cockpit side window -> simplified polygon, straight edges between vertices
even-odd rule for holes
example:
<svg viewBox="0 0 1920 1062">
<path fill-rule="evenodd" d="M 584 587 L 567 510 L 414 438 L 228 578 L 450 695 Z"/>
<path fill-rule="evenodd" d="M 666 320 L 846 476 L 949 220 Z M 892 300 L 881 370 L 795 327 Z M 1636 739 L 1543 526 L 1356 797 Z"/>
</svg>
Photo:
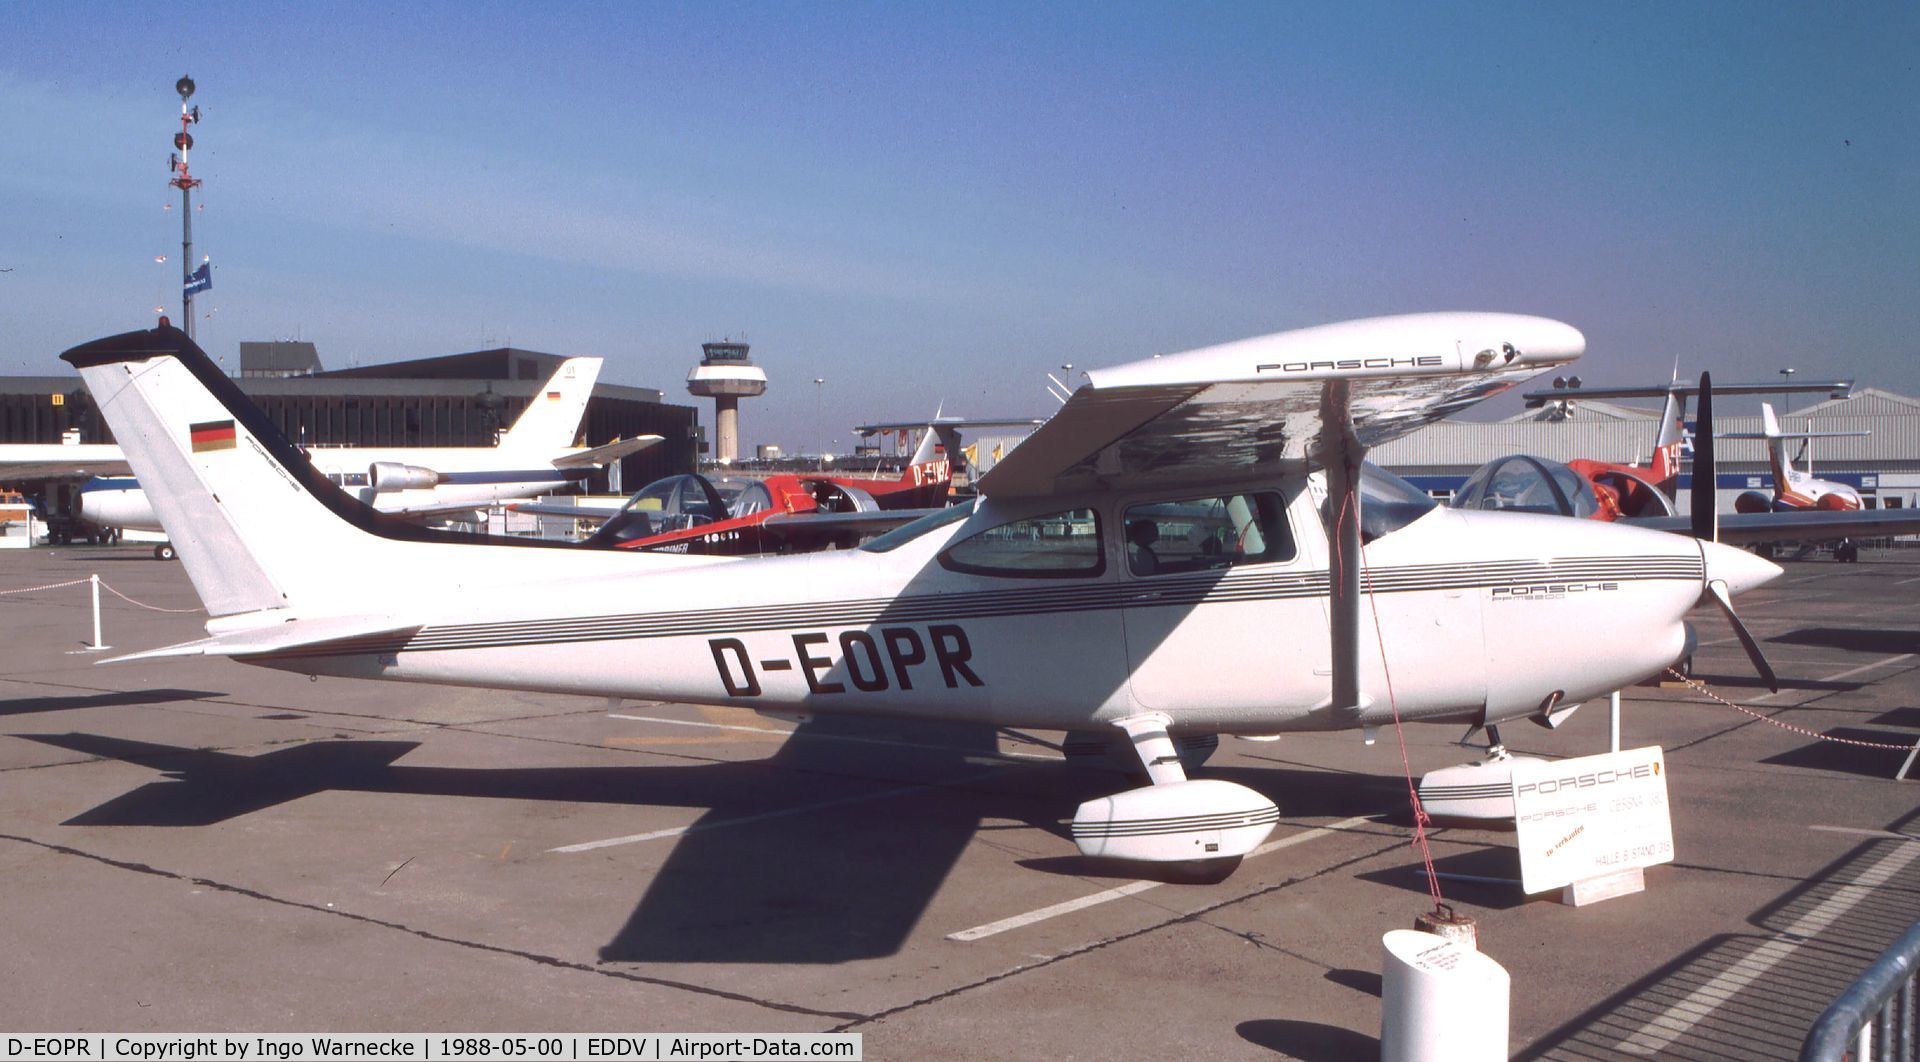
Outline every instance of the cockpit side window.
<svg viewBox="0 0 1920 1062">
<path fill-rule="evenodd" d="M 1140 504 L 1127 507 L 1124 517 L 1129 572 L 1139 577 L 1227 568 L 1237 565 L 1289 560 L 1295 555 L 1295 545 L 1287 523 L 1281 495 L 1270 493 L 1236 494 Z"/>
<path fill-rule="evenodd" d="M 1021 519 L 980 531 L 947 548 L 939 557 L 941 565 L 951 570 L 973 574 L 1020 578 L 1052 578 L 1096 576 L 1105 570 L 1098 515 L 1092 509 L 1077 509 Z"/>
</svg>

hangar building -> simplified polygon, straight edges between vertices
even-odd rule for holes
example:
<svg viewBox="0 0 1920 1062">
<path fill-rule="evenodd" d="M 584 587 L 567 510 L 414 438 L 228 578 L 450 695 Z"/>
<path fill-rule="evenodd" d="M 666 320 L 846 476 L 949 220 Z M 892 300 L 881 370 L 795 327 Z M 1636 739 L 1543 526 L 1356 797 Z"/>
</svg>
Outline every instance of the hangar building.
<svg viewBox="0 0 1920 1062">
<path fill-rule="evenodd" d="M 1500 456 L 1523 453 L 1565 462 L 1576 458 L 1647 464 L 1659 428 L 1659 410 L 1577 398 L 1562 409 L 1552 405 L 1496 422 L 1444 421 L 1372 450 L 1370 459 L 1437 495 L 1448 496 L 1479 466 Z M 1780 415 L 1783 431 L 1868 431 L 1865 437 L 1811 440 L 1812 472 L 1819 477 L 1855 486 L 1869 507 L 1910 507 L 1920 504 L 1920 399 L 1864 387 L 1845 400 L 1826 400 Z M 1717 486 L 1723 511 L 1731 511 L 1735 496 L 1747 490 L 1771 487 L 1764 441 L 1721 439 L 1717 444 Z M 1758 433 L 1761 429 L 1756 398 L 1724 398 L 1715 403 L 1717 433 Z M 1683 462 L 1680 489 L 1691 489 L 1690 462 Z M 1799 453 L 1800 442 L 1790 442 L 1790 453 Z M 1734 409 L 1753 412 L 1734 416 Z"/>
</svg>

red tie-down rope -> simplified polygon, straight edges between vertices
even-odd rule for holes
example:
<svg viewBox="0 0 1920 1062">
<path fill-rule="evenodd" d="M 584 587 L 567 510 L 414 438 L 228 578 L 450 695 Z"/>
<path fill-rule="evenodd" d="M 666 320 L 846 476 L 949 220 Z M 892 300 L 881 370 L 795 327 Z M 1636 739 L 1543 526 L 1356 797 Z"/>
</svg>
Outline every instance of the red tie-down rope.
<svg viewBox="0 0 1920 1062">
<path fill-rule="evenodd" d="M 1413 822 L 1413 839 L 1410 843 L 1418 848 L 1422 857 L 1428 889 L 1436 915 L 1446 910 L 1436 870 L 1433 862 L 1426 827 L 1432 823 L 1420 800 L 1412 773 L 1404 735 L 1404 728 L 1398 711 L 1376 599 L 1371 589 L 1371 576 L 1364 544 L 1360 550 L 1364 586 L 1373 616 L 1378 645 L 1406 783 Z M 1356 492 L 1347 492 L 1333 538 L 1334 571 L 1343 571 L 1340 530 L 1347 520 L 1356 518 L 1353 508 Z"/>
</svg>

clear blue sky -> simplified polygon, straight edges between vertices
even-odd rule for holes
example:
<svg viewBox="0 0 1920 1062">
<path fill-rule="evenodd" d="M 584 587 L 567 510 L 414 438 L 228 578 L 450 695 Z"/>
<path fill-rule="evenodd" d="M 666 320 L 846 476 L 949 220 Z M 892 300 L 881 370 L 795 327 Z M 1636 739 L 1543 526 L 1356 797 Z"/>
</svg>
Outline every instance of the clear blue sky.
<svg viewBox="0 0 1920 1062">
<path fill-rule="evenodd" d="M 702 339 L 746 336 L 774 389 L 743 412 L 746 440 L 813 449 L 860 418 L 1045 413 L 1044 370 L 1087 367 L 1329 320 L 1440 308 L 1544 313 L 1576 324 L 1590 340 L 1578 372 L 1594 384 L 1663 379 L 1673 360 L 1729 378 L 1771 378 L 1784 366 L 1920 394 L 1920 5 L 1444 4 L 709 4 L 13 4 L 0 7 L 0 204 L 0 373 L 56 371 L 59 350 L 99 335 L 150 325 L 156 304 L 178 313 L 179 218 L 165 170 L 182 72 L 198 80 L 196 249 L 217 267 L 202 343 L 231 364 L 241 339 L 308 338 L 333 367 L 511 344 L 609 358 L 608 380 L 663 388 L 677 401 Z"/>
</svg>

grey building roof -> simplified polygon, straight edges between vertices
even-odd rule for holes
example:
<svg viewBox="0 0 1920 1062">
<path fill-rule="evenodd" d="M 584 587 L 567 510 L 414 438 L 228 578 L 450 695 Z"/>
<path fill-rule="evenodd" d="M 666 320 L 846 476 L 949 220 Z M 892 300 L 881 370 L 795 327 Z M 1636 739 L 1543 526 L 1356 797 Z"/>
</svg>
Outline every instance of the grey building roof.
<svg viewBox="0 0 1920 1062">
<path fill-rule="evenodd" d="M 310 373 L 322 369 L 315 343 L 304 341 L 241 341 L 239 347 L 242 376 L 261 374 L 286 375 Z"/>
</svg>

